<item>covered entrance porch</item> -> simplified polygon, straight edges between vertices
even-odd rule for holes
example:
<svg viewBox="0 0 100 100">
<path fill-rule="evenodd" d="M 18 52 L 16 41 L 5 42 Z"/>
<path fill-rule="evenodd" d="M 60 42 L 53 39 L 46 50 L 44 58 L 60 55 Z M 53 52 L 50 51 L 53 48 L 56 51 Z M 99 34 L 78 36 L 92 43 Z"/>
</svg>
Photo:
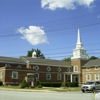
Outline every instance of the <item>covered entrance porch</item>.
<svg viewBox="0 0 100 100">
<path fill-rule="evenodd" d="M 81 80 L 80 77 L 80 72 L 74 72 L 76 73 L 72 72 L 74 73 L 70 72 L 64 72 L 64 82 L 78 82 L 78 84 L 82 83 L 79 81 Z"/>
</svg>

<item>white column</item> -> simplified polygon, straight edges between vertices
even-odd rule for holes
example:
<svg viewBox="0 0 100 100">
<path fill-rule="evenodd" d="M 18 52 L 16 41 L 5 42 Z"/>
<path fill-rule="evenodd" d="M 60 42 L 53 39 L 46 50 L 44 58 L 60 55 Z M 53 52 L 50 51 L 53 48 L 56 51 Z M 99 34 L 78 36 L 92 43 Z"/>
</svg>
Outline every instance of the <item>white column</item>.
<svg viewBox="0 0 100 100">
<path fill-rule="evenodd" d="M 72 73 L 71 76 L 71 83 L 72 81 L 73 77 L 72 79 Z"/>
<path fill-rule="evenodd" d="M 64 83 L 65 81 L 65 73 L 64 75 Z"/>
</svg>

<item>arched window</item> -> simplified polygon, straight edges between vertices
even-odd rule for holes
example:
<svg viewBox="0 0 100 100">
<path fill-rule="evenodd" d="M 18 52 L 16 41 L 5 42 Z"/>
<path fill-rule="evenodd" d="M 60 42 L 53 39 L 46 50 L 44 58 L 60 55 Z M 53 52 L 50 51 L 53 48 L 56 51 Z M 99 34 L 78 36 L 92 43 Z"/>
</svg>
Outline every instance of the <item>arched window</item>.
<svg viewBox="0 0 100 100">
<path fill-rule="evenodd" d="M 77 72 L 78 70 L 78 66 L 74 66 L 74 72 Z"/>
<path fill-rule="evenodd" d="M 86 76 L 86 81 L 90 81 L 91 80 L 91 76 L 92 75 L 88 74 Z"/>
</svg>

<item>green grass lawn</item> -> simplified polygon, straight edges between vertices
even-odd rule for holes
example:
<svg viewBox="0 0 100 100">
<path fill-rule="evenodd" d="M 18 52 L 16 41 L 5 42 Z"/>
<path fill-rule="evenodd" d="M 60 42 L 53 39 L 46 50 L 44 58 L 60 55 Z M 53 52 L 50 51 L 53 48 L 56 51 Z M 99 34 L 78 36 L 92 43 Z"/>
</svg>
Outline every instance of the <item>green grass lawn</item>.
<svg viewBox="0 0 100 100">
<path fill-rule="evenodd" d="M 61 87 L 57 88 L 53 87 L 47 87 L 39 88 L 35 87 L 37 88 L 25 88 L 21 90 L 36 90 L 40 91 L 38 90 L 51 91 L 56 91 L 61 92 L 74 91 L 80 91 L 82 89 L 79 87 L 69 87 L 71 88 L 65 87 Z M 9 89 L 7 90 L 12 89 L 12 90 L 16 89 L 19 90 L 17 89 L 22 89 L 18 86 L 13 86 L 7 85 L 9 86 L 0 86 L 1 89 Z"/>
</svg>

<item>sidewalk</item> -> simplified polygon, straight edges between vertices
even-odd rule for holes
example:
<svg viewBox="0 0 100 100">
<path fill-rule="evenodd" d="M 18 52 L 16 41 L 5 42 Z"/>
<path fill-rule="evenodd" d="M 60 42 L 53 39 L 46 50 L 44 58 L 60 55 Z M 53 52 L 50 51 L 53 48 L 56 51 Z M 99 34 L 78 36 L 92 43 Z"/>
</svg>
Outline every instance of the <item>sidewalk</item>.
<svg viewBox="0 0 100 100">
<path fill-rule="evenodd" d="M 48 89 L 46 90 L 42 89 L 36 90 L 38 89 L 19 89 L 7 88 L 0 87 L 0 90 L 13 91 L 17 91 L 30 92 L 56 92 L 58 91 L 53 91 Z"/>
</svg>

